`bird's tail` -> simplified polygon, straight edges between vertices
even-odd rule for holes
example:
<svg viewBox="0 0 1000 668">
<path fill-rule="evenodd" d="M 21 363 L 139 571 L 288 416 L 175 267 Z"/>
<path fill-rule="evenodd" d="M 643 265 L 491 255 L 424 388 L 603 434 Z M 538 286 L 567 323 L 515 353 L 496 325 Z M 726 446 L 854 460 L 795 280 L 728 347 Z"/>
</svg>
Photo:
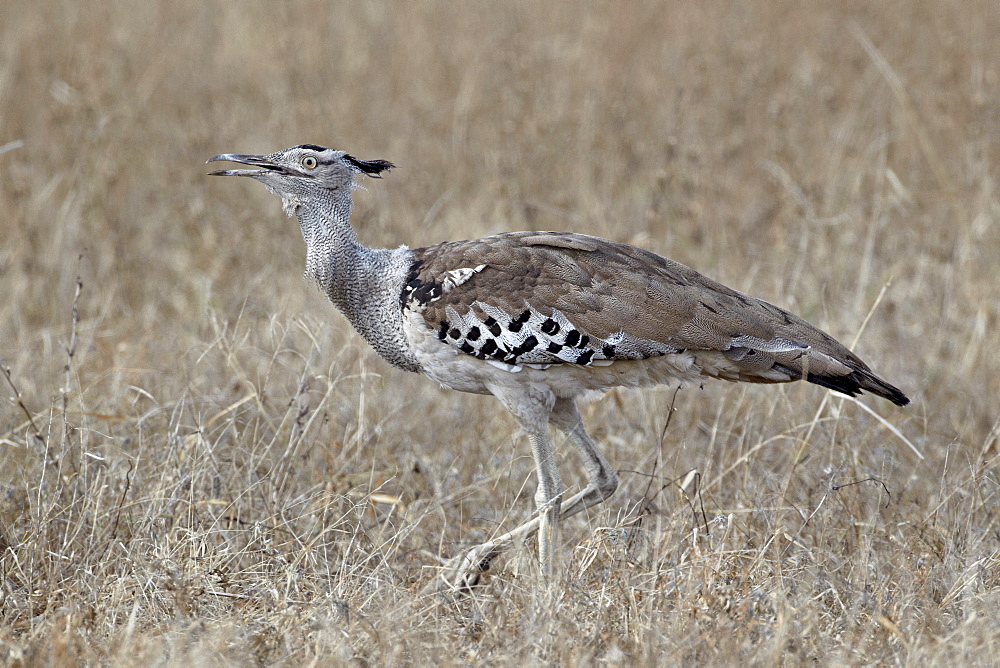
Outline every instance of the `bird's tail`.
<svg viewBox="0 0 1000 668">
<path fill-rule="evenodd" d="M 899 406 L 904 406 L 910 403 L 910 399 L 900 390 L 877 376 L 866 368 L 860 368 L 848 361 L 847 365 L 852 368 L 851 372 L 845 375 L 824 375 L 812 373 L 808 373 L 806 378 L 809 382 L 832 389 L 850 396 L 856 396 L 865 391 L 884 398 Z"/>
</svg>

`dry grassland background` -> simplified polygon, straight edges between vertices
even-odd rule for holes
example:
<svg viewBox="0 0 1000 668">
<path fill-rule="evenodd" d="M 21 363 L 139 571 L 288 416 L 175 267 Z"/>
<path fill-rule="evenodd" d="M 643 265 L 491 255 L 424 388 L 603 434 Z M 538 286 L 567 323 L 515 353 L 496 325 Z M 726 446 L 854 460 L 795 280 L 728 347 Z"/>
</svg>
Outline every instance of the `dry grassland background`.
<svg viewBox="0 0 1000 668">
<path fill-rule="evenodd" d="M 371 663 L 477 662 L 994 664 L 1000 662 L 1000 548 L 998 458 L 1000 282 L 1000 8 L 995 2 L 523 3 L 208 3 L 170 0 L 157 3 L 8 2 L 0 12 L 0 362 L 5 371 L 0 419 L 0 655 L 8 664 Z M 517 229 L 568 229 L 641 245 L 798 313 L 842 339 L 914 399 L 905 410 L 869 397 L 853 403 L 814 386 L 746 387 L 714 382 L 681 390 L 668 428 L 673 389 L 611 393 L 583 407 L 584 418 L 623 478 L 610 502 L 565 524 L 557 608 L 538 606 L 534 543 L 501 558 L 478 593 L 455 601 L 417 594 L 445 558 L 530 516 L 534 483 L 528 446 L 495 399 L 449 393 L 381 362 L 302 275 L 304 247 L 296 225 L 258 183 L 206 178 L 205 159 L 220 152 L 266 152 L 309 141 L 400 166 L 356 197 L 355 225 L 368 245 L 420 245 Z M 557 441 L 566 483 L 580 485 L 579 462 Z"/>
</svg>

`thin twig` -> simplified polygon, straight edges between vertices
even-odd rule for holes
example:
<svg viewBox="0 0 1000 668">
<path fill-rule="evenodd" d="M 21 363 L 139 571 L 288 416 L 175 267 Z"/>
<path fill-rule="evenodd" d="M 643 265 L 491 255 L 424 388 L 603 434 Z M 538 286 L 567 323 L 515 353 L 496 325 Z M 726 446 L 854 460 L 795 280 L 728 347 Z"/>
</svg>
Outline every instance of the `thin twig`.
<svg viewBox="0 0 1000 668">
<path fill-rule="evenodd" d="M 684 476 L 685 482 L 693 476 L 694 487 L 694 495 L 697 497 L 701 512 L 701 521 L 707 535 L 709 530 L 707 520 L 707 514 L 705 511 L 703 497 L 701 491 L 701 482 L 702 474 L 698 470 L 693 470 Z M 672 483 L 678 485 L 678 489 L 683 493 L 685 499 L 688 503 L 689 507 L 696 522 L 697 522 L 698 507 L 696 508 L 691 494 L 688 492 L 683 483 L 678 482 L 682 479 L 677 477 Z"/>
<path fill-rule="evenodd" d="M 867 478 L 840 485 L 835 485 L 831 487 L 831 491 L 837 491 L 843 488 L 871 481 L 876 482 L 882 486 L 889 499 L 885 507 L 887 508 L 891 503 L 891 494 L 888 487 L 881 479 L 874 477 L 869 477 Z"/>
<path fill-rule="evenodd" d="M 660 435 L 658 448 L 653 470 L 648 476 L 647 486 L 643 494 L 643 502 L 639 514 L 644 513 L 646 504 L 649 499 L 648 495 L 654 478 L 659 467 L 663 444 L 674 413 L 676 400 L 680 387 L 676 387 L 674 391 L 666 420 Z M 657 494 L 663 491 L 662 487 Z"/>
<path fill-rule="evenodd" d="M 117 530 L 124 501 L 129 490 L 131 481 L 130 477 L 134 467 L 133 463 L 130 459 L 129 466 L 126 476 L 125 486 L 121 495 L 111 533 L 111 544 L 113 544 L 117 536 Z"/>
<path fill-rule="evenodd" d="M 14 383 L 11 374 L 10 367 L 0 365 L 0 370 L 2 370 L 13 392 L 18 405 L 27 418 L 30 425 L 33 431 L 33 435 L 39 442 L 44 443 L 44 440 L 40 433 L 40 431 L 34 421 L 33 417 L 23 401 L 20 392 Z"/>
<path fill-rule="evenodd" d="M 82 279 L 78 272 L 75 281 L 76 285 L 71 312 L 71 327 L 70 338 L 66 349 L 67 359 L 64 367 L 65 375 L 65 381 L 62 393 L 63 409 L 62 413 L 64 430 L 67 424 L 68 402 L 70 389 L 72 365 L 78 342 L 79 305 L 79 301 L 83 286 Z M 82 260 L 83 254 L 78 255 L 78 265 Z"/>
</svg>

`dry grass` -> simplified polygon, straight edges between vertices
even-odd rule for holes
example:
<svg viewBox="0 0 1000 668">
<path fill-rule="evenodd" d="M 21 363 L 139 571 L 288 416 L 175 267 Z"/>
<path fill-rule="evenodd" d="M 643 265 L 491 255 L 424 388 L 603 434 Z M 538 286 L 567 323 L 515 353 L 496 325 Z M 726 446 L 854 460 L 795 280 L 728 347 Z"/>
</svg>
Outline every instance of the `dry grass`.
<svg viewBox="0 0 1000 668">
<path fill-rule="evenodd" d="M 1 413 L 0 651 L 8 664 L 361 663 L 489 662 L 997 664 L 1000 660 L 1000 533 L 998 519 L 1000 259 L 1000 13 L 995 2 L 568 4 L 203 3 L 170 0 L 129 5 L 67 2 L 7 3 L 0 15 L 0 205 L 0 364 L 10 372 Z M 585 418 L 623 473 L 623 487 L 609 503 L 565 528 L 558 611 L 536 605 L 532 545 L 498 562 L 486 588 L 456 603 L 417 596 L 437 561 L 530 515 L 533 484 L 527 447 L 494 400 L 445 392 L 382 363 L 301 277 L 303 250 L 298 231 L 262 187 L 205 178 L 204 159 L 223 151 L 261 152 L 303 142 L 323 143 L 401 165 L 360 197 L 355 224 L 370 245 L 420 244 L 516 229 L 570 229 L 643 245 L 798 312 L 847 341 L 915 400 L 906 410 L 864 400 L 927 455 L 923 460 L 861 407 L 811 386 L 747 388 L 719 383 L 684 390 L 662 439 L 673 391 L 615 392 L 585 407 Z M 676 480 L 699 470 L 683 495 Z"/>
</svg>

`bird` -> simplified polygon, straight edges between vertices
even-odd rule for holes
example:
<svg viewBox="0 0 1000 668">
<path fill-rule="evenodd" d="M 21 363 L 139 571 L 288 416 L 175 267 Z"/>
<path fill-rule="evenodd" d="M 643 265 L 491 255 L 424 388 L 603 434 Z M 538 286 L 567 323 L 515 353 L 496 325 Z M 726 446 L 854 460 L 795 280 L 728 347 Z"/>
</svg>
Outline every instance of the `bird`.
<svg viewBox="0 0 1000 668">
<path fill-rule="evenodd" d="M 802 380 L 854 397 L 865 391 L 904 407 L 910 400 L 835 338 L 789 311 L 723 285 L 682 264 L 628 244 L 572 232 L 522 231 L 414 248 L 369 248 L 361 243 L 350 221 L 354 194 L 366 178 L 378 178 L 396 166 L 387 160 L 360 160 L 343 151 L 314 144 L 303 144 L 268 154 L 219 154 L 206 162 L 233 162 L 253 168 L 212 171 L 209 175 L 250 177 L 281 198 L 284 213 L 297 219 L 306 247 L 306 275 L 312 278 L 357 331 L 386 362 L 404 371 L 420 373 L 446 388 L 468 393 L 491 394 L 510 412 L 530 444 L 537 480 L 534 517 L 516 528 L 447 560 L 439 575 L 441 588 L 465 591 L 476 585 L 493 560 L 513 543 L 537 534 L 541 581 L 553 582 L 560 521 L 608 499 L 618 487 L 618 474 L 585 428 L 575 401 L 582 395 L 616 388 L 699 383 L 706 378 L 755 383 L 781 383 Z M 550 425 L 562 432 L 582 456 L 587 485 L 567 498 L 547 431 Z"/>
</svg>

